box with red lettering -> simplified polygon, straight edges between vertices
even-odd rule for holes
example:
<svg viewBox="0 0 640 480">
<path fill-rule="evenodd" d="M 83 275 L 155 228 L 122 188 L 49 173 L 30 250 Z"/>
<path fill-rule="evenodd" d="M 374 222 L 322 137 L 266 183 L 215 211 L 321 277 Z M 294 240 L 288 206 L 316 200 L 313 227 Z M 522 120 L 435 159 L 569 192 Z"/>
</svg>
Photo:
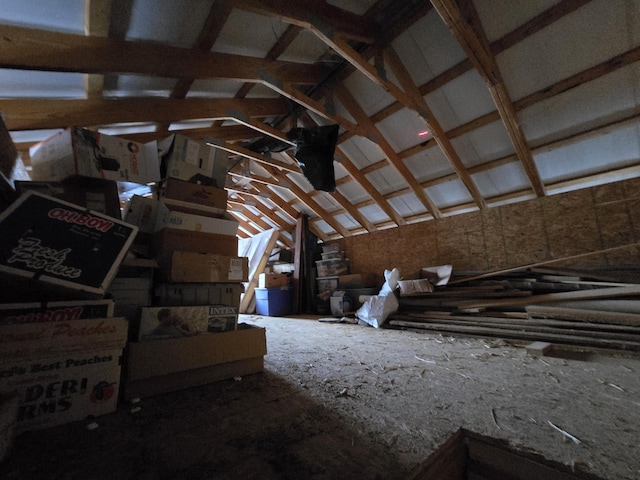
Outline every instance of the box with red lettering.
<svg viewBox="0 0 640 480">
<path fill-rule="evenodd" d="M 17 422 L 15 426 L 15 433 L 44 428 L 103 415 L 116 410 L 119 396 L 121 375 L 121 360 L 128 333 L 128 322 L 122 317 L 112 317 L 0 325 L 0 391 L 18 396 Z"/>
<path fill-rule="evenodd" d="M 81 298 L 88 299 L 103 298 L 117 273 L 118 269 L 137 233 L 137 227 L 114 218 L 34 191 L 27 191 L 0 215 L 0 302 L 56 301 Z"/>
</svg>

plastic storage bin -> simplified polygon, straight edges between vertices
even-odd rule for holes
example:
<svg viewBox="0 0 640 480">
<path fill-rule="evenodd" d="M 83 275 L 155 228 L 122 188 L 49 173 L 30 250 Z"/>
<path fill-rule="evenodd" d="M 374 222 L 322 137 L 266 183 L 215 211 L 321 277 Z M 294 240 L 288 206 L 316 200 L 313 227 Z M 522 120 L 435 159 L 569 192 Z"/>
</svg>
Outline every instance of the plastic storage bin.
<svg viewBox="0 0 640 480">
<path fill-rule="evenodd" d="M 256 313 L 260 315 L 275 316 L 280 316 L 289 315 L 291 312 L 291 294 L 289 288 L 255 288 L 256 304 Z"/>
</svg>

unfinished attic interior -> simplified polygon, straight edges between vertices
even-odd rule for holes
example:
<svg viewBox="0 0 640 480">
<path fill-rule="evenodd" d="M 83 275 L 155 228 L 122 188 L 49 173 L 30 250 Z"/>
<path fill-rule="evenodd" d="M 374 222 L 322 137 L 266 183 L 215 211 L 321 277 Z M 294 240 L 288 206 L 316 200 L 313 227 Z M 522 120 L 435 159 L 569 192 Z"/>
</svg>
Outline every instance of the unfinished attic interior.
<svg viewBox="0 0 640 480">
<path fill-rule="evenodd" d="M 131 479 L 577 479 L 638 480 L 640 473 L 638 400 L 640 396 L 640 2 L 633 0 L 183 0 L 0 0 L 0 478 Z"/>
</svg>

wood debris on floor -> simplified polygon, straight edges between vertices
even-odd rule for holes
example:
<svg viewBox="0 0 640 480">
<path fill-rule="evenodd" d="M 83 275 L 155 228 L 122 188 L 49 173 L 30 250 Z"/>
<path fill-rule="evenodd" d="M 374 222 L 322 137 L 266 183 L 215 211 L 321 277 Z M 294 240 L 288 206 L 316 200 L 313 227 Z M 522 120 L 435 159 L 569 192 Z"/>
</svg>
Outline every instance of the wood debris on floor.
<svg viewBox="0 0 640 480">
<path fill-rule="evenodd" d="M 399 310 L 389 317 L 389 326 L 422 329 L 456 334 L 498 337 L 530 343 L 535 341 L 575 346 L 640 352 L 640 268 L 579 270 L 545 267 L 480 274 L 456 273 L 447 285 L 434 287 L 432 292 L 399 296 Z"/>
</svg>

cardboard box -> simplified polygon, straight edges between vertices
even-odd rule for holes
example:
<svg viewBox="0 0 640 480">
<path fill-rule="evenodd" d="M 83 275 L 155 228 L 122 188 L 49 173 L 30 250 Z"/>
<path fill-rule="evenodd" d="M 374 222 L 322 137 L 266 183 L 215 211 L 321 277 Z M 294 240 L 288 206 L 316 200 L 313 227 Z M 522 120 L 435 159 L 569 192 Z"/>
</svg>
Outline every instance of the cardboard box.
<svg viewBox="0 0 640 480">
<path fill-rule="evenodd" d="M 80 127 L 72 127 L 64 130 L 37 145 L 30 150 L 33 181 L 59 181 L 75 175 L 143 184 L 159 181 L 161 177 L 157 143 L 154 141 L 147 144 L 143 144 L 117 137 L 106 135 Z"/>
<path fill-rule="evenodd" d="M 128 401 L 137 398 L 145 398 L 169 392 L 231 379 L 264 372 L 264 358 L 261 354 L 253 357 L 217 364 L 152 377 L 133 380 L 127 380 L 124 384 L 124 391 L 123 398 Z"/>
<path fill-rule="evenodd" d="M 236 235 L 239 223 L 223 210 L 210 207 L 201 207 L 195 204 L 164 199 L 160 201 L 153 198 L 133 195 L 123 209 L 123 218 L 126 222 L 136 225 L 141 232 L 153 234 L 166 227 L 186 230 L 228 235 Z M 198 208 L 182 208 L 180 204 L 194 205 Z M 171 202 L 179 204 L 174 206 Z M 212 210 L 207 211 L 202 209 Z"/>
<path fill-rule="evenodd" d="M 119 317 L 110 318 L 82 319 L 54 322 L 23 323 L 18 324 L 0 325 L 0 364 L 10 362 L 18 357 L 47 358 L 59 356 L 72 352 L 122 349 L 127 339 L 129 325 L 126 319 Z M 12 375 L 4 372 L 0 377 Z"/>
<path fill-rule="evenodd" d="M 170 253 L 176 250 L 214 253 L 233 257 L 238 255 L 238 238 L 234 235 L 226 235 L 192 231 L 174 228 L 164 228 L 152 236 L 153 250 L 155 255 L 160 256 L 164 254 Z"/>
<path fill-rule="evenodd" d="M 259 288 L 266 288 L 287 287 L 287 275 L 283 274 L 265 273 L 261 273 L 259 276 Z"/>
<path fill-rule="evenodd" d="M 125 205 L 122 211 L 122 217 L 125 222 L 136 225 L 141 233 L 153 234 L 166 226 L 168 217 L 170 212 L 168 208 L 156 199 L 139 195 L 132 195 Z"/>
<path fill-rule="evenodd" d="M 425 278 L 424 279 L 406 280 L 399 280 L 398 285 L 400 289 L 400 296 L 411 295 L 415 295 L 433 292 L 434 288 L 430 281 Z"/>
<path fill-rule="evenodd" d="M 100 300 L 83 300 L 64 302 L 60 301 L 48 302 L 18 303 L 4 304 L 0 304 L 0 325 L 5 325 L 26 324 L 38 322 L 59 322 L 82 319 L 108 318 L 114 316 L 114 301 L 110 299 L 104 299 Z"/>
<path fill-rule="evenodd" d="M 171 254 L 163 255 L 158 258 L 160 265 L 160 278 L 165 281 L 202 283 L 211 282 L 239 282 L 248 281 L 248 257 L 234 257 L 212 253 L 194 252 L 175 250 Z"/>
<path fill-rule="evenodd" d="M 15 426 L 16 433 L 50 427 L 70 422 L 83 420 L 90 416 L 98 416 L 114 412 L 117 407 L 120 385 L 122 348 L 112 350 L 93 349 L 82 351 L 63 351 L 56 356 L 34 357 L 17 357 L 0 362 L 0 390 L 17 392 L 18 396 L 17 422 Z"/>
<path fill-rule="evenodd" d="M 163 306 L 188 305 L 216 305 L 239 306 L 243 287 L 242 283 L 174 283 L 158 282 L 155 286 L 153 299 L 154 305 Z"/>
<path fill-rule="evenodd" d="M 172 210 L 169 214 L 167 220 L 167 227 L 172 228 L 191 231 L 215 234 L 224 235 L 235 236 L 238 230 L 239 222 L 228 214 L 224 214 L 223 218 L 218 218 Z"/>
<path fill-rule="evenodd" d="M 158 267 L 157 262 L 151 259 L 137 258 L 126 257 L 119 268 L 118 273 L 111 285 L 109 291 L 110 296 L 115 300 L 114 314 L 128 319 L 133 321 L 137 316 L 137 311 L 139 307 L 152 305 L 152 295 L 155 273 Z"/>
<path fill-rule="evenodd" d="M 75 175 L 60 182 L 52 181 L 48 182 L 34 181 L 15 181 L 16 191 L 21 194 L 29 190 L 35 190 L 46 195 L 60 199 L 121 220 L 121 213 L 118 186 L 117 181 Z"/>
<path fill-rule="evenodd" d="M 267 352 L 265 329 L 244 324 L 239 324 L 237 330 L 210 335 L 199 335 L 187 338 L 175 338 L 144 342 L 134 342 L 129 344 L 126 377 L 127 382 L 160 377 L 167 375 L 186 372 L 203 368 L 264 356 Z M 184 381 L 180 388 L 193 386 Z M 131 387 L 126 389 L 131 392 Z"/>
<path fill-rule="evenodd" d="M 220 188 L 224 188 L 227 172 L 227 162 L 228 154 L 221 150 L 191 139 L 181 134 L 174 134 L 159 143 L 162 160 L 162 171 L 165 172 L 163 178 L 172 177 L 194 183 L 201 183 Z"/>
<path fill-rule="evenodd" d="M 88 416 L 98 416 L 115 411 L 118 402 L 121 368 L 120 360 L 128 333 L 128 323 L 124 318 L 108 318 L 0 325 L 0 391 L 18 393 L 19 401 L 16 428 L 18 432 L 43 428 L 84 419 Z"/>
<path fill-rule="evenodd" d="M 275 316 L 280 316 L 289 315 L 291 312 L 291 292 L 289 288 L 255 288 L 256 307 L 256 313 L 260 315 Z"/>
<path fill-rule="evenodd" d="M 140 312 L 139 325 L 136 326 L 138 341 L 190 337 L 205 333 L 235 330 L 237 322 L 237 308 L 223 305 L 205 305 L 201 306 L 141 307 Z M 229 313 L 230 308 L 236 311 Z"/>
<path fill-rule="evenodd" d="M 175 178 L 167 178 L 162 184 L 159 191 L 160 198 L 169 205 L 191 205 L 194 209 L 211 208 L 224 212 L 227 207 L 227 203 L 228 195 L 225 189 L 203 184 L 193 183 Z"/>
<path fill-rule="evenodd" d="M 35 191 L 28 191 L 0 215 L 0 283 L 4 284 L 2 301 L 49 300 L 62 300 L 72 298 L 102 298 L 107 292 L 127 251 L 135 238 L 137 227 L 100 213 L 86 210 L 76 205 L 44 195 Z"/>
</svg>

